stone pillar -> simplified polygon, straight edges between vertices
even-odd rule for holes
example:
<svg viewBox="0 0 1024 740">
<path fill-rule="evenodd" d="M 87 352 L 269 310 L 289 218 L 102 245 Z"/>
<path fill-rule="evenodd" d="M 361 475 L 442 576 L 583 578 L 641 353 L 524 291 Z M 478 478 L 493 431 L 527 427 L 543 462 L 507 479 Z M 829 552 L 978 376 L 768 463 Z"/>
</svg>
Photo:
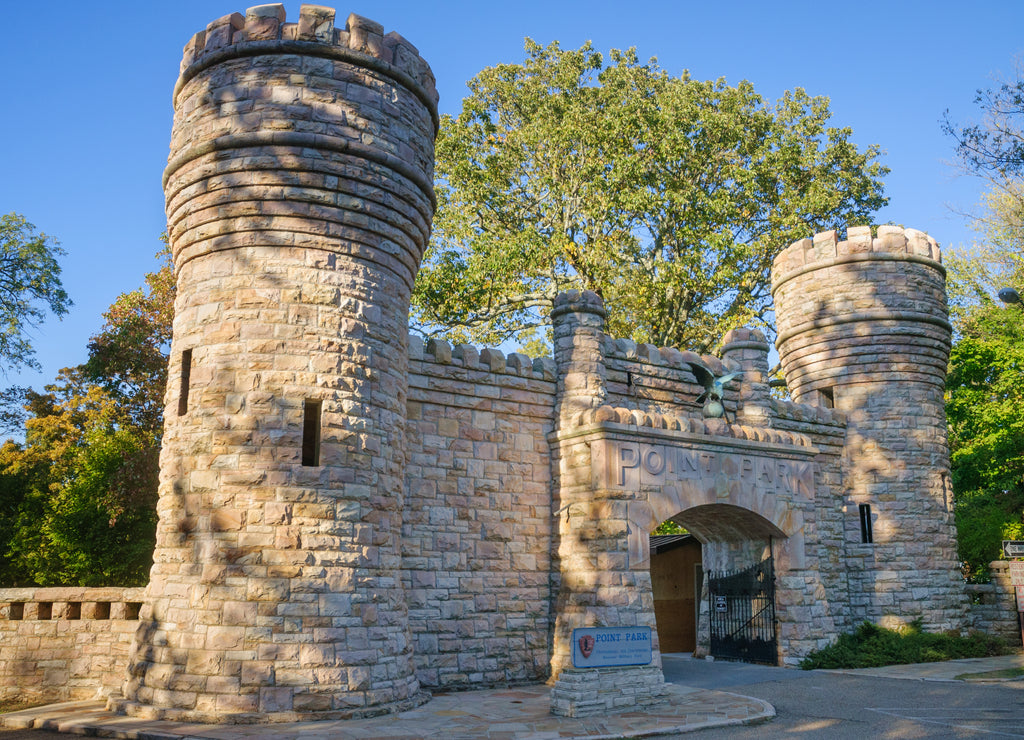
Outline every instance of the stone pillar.
<svg viewBox="0 0 1024 740">
<path fill-rule="evenodd" d="M 920 617 L 929 629 L 961 629 L 965 618 L 964 589 L 957 562 L 951 500 L 948 494 L 949 463 L 943 395 L 950 340 L 943 266 L 937 242 L 920 231 L 881 225 L 875 238 L 868 227 L 851 227 L 842 242 L 833 230 L 793 244 L 776 258 L 772 274 L 780 357 L 790 391 L 797 402 L 833 407 L 845 413 L 848 423 L 843 462 L 845 529 L 845 564 L 849 580 L 852 619 L 898 624 Z"/>
<path fill-rule="evenodd" d="M 745 328 L 730 330 L 723 338 L 722 359 L 730 369 L 734 367 L 744 372 L 741 379 L 736 422 L 748 426 L 771 427 L 771 419 L 768 354 L 769 348 L 767 340 L 760 330 Z"/>
<path fill-rule="evenodd" d="M 600 298 L 592 292 L 569 291 L 557 297 L 552 312 L 555 360 L 558 371 L 558 439 L 553 445 L 553 459 L 557 465 L 557 491 L 554 508 L 558 531 L 557 567 L 559 583 L 552 654 L 552 713 L 575 717 L 629 710 L 661 700 L 664 682 L 656 644 L 651 665 L 599 668 L 574 668 L 572 657 L 573 629 L 588 627 L 649 627 L 656 637 L 652 591 L 648 562 L 630 556 L 631 507 L 636 505 L 634 491 L 594 490 L 592 447 L 572 432 L 586 419 L 591 420 L 606 396 L 603 349 L 605 312 Z"/>
<path fill-rule="evenodd" d="M 437 97 L 430 69 L 407 40 L 358 15 L 336 28 L 334 10 L 304 4 L 297 23 L 286 23 L 283 5 L 263 5 L 216 20 L 187 44 L 174 97 L 174 126 L 165 183 L 169 236 L 178 281 L 162 454 L 157 550 L 120 710 L 142 717 L 224 722 L 260 722 L 364 716 L 413 707 L 427 698 L 416 680 L 400 569 L 407 374 L 407 320 L 411 289 L 429 233 L 433 209 L 432 176 Z"/>
</svg>

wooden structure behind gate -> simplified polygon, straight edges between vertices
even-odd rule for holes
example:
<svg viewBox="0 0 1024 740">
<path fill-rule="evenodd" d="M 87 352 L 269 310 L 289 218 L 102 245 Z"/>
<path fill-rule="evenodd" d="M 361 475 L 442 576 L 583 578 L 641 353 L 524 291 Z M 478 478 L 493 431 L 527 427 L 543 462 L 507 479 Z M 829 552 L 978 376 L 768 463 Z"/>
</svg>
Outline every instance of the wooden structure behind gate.
<svg viewBox="0 0 1024 740">
<path fill-rule="evenodd" d="M 718 658 L 773 665 L 778 664 L 778 650 L 775 620 L 775 587 L 773 558 L 770 554 L 764 561 L 742 570 L 709 574 L 710 628 L 711 655 Z"/>
</svg>

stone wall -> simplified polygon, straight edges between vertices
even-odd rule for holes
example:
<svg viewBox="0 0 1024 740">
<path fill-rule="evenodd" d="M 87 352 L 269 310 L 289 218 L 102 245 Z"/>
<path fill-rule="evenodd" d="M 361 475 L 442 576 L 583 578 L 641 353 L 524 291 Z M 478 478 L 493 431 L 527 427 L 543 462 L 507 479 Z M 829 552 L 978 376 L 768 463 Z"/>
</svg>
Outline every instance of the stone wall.
<svg viewBox="0 0 1024 740">
<path fill-rule="evenodd" d="M 402 538 L 403 574 L 419 682 L 430 688 L 482 686 L 541 680 L 547 677 L 551 612 L 551 472 L 547 437 L 553 427 L 555 381 L 553 361 L 462 345 L 452 348 L 447 343 L 411 339 L 407 434 L 406 510 Z"/>
<path fill-rule="evenodd" d="M 16 700 L 36 703 L 89 699 L 114 693 L 119 689 L 126 673 L 130 643 L 137 625 L 144 592 L 142 588 L 36 588 L 0 589 L 0 700 Z"/>
<path fill-rule="evenodd" d="M 803 640 L 809 640 L 815 650 L 827 646 L 834 638 L 834 634 L 822 629 L 821 622 L 833 621 L 835 633 L 847 631 L 852 627 L 850 607 L 850 589 L 845 566 L 845 522 L 848 517 L 842 497 L 842 457 L 846 436 L 846 416 L 837 410 L 770 399 L 771 421 L 773 428 L 805 435 L 817 451 L 816 458 L 817 495 L 815 501 L 816 542 L 812 545 L 816 551 L 822 591 L 807 609 L 798 609 L 799 618 L 793 620 L 792 629 Z M 790 587 L 787 576 L 783 576 L 782 584 Z M 780 595 L 783 604 L 788 597 L 783 591 Z M 788 548 L 788 543 L 779 543 L 782 548 Z"/>
<path fill-rule="evenodd" d="M 1014 589 L 1010 580 L 1008 564 L 1005 560 L 990 563 L 991 582 L 983 584 L 967 584 L 966 589 L 970 603 L 968 609 L 969 627 L 974 630 L 1001 637 L 1014 645 L 1021 645 L 1022 635 Z"/>
</svg>

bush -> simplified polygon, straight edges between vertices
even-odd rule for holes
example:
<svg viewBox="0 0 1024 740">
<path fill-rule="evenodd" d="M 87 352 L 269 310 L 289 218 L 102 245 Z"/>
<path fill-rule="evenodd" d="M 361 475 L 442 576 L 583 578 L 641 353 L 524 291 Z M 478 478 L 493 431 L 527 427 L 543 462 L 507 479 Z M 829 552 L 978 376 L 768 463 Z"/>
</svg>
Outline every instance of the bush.
<svg viewBox="0 0 1024 740">
<path fill-rule="evenodd" d="M 1016 651 L 1000 639 L 983 633 L 973 632 L 965 638 L 955 633 L 928 633 L 922 629 L 920 620 L 916 620 L 900 630 L 887 629 L 868 622 L 862 623 L 854 632 L 841 635 L 833 645 L 813 653 L 800 662 L 800 666 L 803 670 L 861 668 L 928 662 L 1008 654 Z"/>
</svg>

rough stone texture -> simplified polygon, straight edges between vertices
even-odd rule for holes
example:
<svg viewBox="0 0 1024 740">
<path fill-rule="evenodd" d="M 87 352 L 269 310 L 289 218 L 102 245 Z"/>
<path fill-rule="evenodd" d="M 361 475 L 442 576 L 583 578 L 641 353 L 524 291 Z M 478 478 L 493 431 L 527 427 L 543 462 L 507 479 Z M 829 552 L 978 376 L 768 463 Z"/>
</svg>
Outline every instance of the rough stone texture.
<svg viewBox="0 0 1024 740">
<path fill-rule="evenodd" d="M 553 304 L 554 357 L 549 360 L 407 337 L 409 295 L 430 230 L 436 93 L 429 67 L 403 38 L 353 14 L 342 30 L 330 8 L 305 5 L 293 24 L 276 4 L 218 18 L 187 44 L 175 93 L 175 120 L 165 180 L 170 239 L 178 283 L 161 471 L 157 552 L 117 710 L 148 718 L 217 722 L 259 722 L 356 717 L 408 708 L 427 698 L 421 687 L 453 689 L 552 679 L 552 711 L 573 716 L 631 709 L 657 700 L 663 688 L 649 564 L 649 533 L 671 517 L 702 542 L 704 571 L 730 571 L 774 557 L 779 662 L 790 665 L 864 619 L 888 624 L 921 617 L 929 628 L 963 628 L 967 605 L 955 561 L 942 392 L 949 341 L 943 271 L 936 242 L 913 229 L 852 227 L 843 242 L 831 231 L 794 244 L 778 257 L 773 274 L 780 353 L 795 403 L 770 398 L 766 338 L 751 328 L 728 333 L 719 358 L 607 337 L 600 297 L 570 290 Z M 78 628 L 103 621 L 99 597 L 45 601 L 37 594 L 5 600 L 2 686 L 31 673 L 33 685 L 68 692 L 108 689 L 119 664 L 91 663 L 96 645 L 117 656 L 126 637 Z M 575 627 L 652 627 L 654 660 L 644 667 L 580 670 L 572 665 L 570 639 Z M 726 388 L 723 419 L 703 418 L 693 361 L 717 374 L 744 373 Z M 858 507 L 871 505 L 875 542 L 862 544 Z M 696 652 L 709 649 L 707 584 Z"/>
<path fill-rule="evenodd" d="M 1011 644 L 1020 645 L 1022 641 L 1022 635 L 1015 592 L 1009 573 L 1009 565 L 1007 561 L 990 562 L 991 582 L 984 584 L 968 584 L 966 588 L 970 603 L 969 610 L 969 625 L 971 629 L 1001 637 Z"/>
<path fill-rule="evenodd" d="M 944 275 L 938 244 L 917 230 L 881 225 L 875 238 L 867 227 L 850 228 L 847 240 L 839 241 L 836 232 L 826 232 L 793 244 L 776 258 L 772 274 L 780 358 L 794 401 L 833 406 L 845 413 L 848 425 L 843 455 L 841 492 L 845 518 L 844 554 L 851 620 L 901 624 L 920 617 L 930 629 L 960 629 L 964 626 L 966 599 L 956 557 L 943 394 L 950 341 Z M 860 505 L 870 505 L 874 542 L 862 543 Z"/>
<path fill-rule="evenodd" d="M 165 184 L 170 241 L 178 283 L 161 468 L 158 539 L 148 593 L 120 709 L 141 716 L 204 721 L 256 721 L 359 716 L 413 706 L 427 699 L 416 678 L 399 552 L 404 504 L 408 305 L 412 284 L 429 234 L 436 98 L 430 71 L 407 42 L 354 15 L 345 30 L 334 28 L 334 10 L 303 5 L 298 24 L 281 23 L 282 11 L 262 6 L 215 21 L 189 43 L 174 96 L 175 118 Z"/>
<path fill-rule="evenodd" d="M 407 428 L 409 459 L 407 468 L 406 509 L 402 541 L 403 573 L 420 683 L 430 687 L 474 687 L 543 680 L 547 677 L 551 612 L 551 481 L 547 437 L 554 425 L 555 386 L 553 362 L 513 354 L 506 357 L 496 350 L 431 343 L 427 352 L 418 340 L 410 340 L 411 354 Z"/>
<path fill-rule="evenodd" d="M 0 589 L 0 701 L 55 702 L 89 699 L 110 695 L 118 690 L 125 674 L 131 638 L 136 628 L 144 589 L 106 588 L 41 588 Z"/>
<path fill-rule="evenodd" d="M 627 667 L 584 670 L 570 669 L 563 672 L 553 687 L 551 695 L 552 712 L 558 715 L 578 718 L 627 711 L 634 711 L 639 707 L 656 704 L 665 697 L 665 683 L 660 667 Z"/>
</svg>

